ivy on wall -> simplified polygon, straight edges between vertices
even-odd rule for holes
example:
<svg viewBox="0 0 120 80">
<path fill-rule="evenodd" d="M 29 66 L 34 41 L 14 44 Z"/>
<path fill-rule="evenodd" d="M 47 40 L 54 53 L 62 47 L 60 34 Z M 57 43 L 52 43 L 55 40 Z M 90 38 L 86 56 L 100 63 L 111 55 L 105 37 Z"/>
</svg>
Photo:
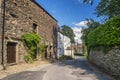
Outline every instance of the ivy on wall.
<svg viewBox="0 0 120 80">
<path fill-rule="evenodd" d="M 22 40 L 25 47 L 27 51 L 27 53 L 24 58 L 26 62 L 32 62 L 33 60 L 34 59 L 35 59 L 37 48 L 38 50 L 38 46 L 40 49 L 39 43 L 40 45 L 40 40 L 41 40 L 40 36 L 34 33 L 26 33 L 22 35 Z"/>
</svg>

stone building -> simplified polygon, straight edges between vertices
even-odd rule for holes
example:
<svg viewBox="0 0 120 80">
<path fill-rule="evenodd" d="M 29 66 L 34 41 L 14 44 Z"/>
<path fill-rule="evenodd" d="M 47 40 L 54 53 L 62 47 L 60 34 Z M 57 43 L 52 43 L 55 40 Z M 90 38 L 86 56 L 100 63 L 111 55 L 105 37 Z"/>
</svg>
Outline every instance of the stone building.
<svg viewBox="0 0 120 80">
<path fill-rule="evenodd" d="M 78 43 L 74 45 L 75 53 L 82 53 L 82 44 Z"/>
<path fill-rule="evenodd" d="M 57 44 L 57 20 L 53 17 L 42 7 L 34 0 L 5 0 L 6 1 L 5 4 L 6 4 L 5 9 L 6 13 L 5 14 L 5 35 L 4 52 L 4 61 L 9 64 L 10 63 L 16 63 L 24 61 L 24 54 L 26 53 L 25 49 L 21 40 L 21 35 L 22 35 L 27 32 L 34 32 L 40 35 L 42 39 L 42 44 L 46 45 L 45 57 L 48 59 L 50 59 L 52 57 L 56 58 Z M 1 16 L 0 25 L 1 26 L 0 29 L 2 26 L 2 22 L 3 24 L 2 18 L 4 17 L 2 13 L 4 12 L 2 12 L 4 8 L 1 6 L 0 9 L 0 18 Z M 0 52 L 0 64 L 2 61 L 2 55 Z M 3 4 L 2 1 L 4 1 L 4 0 L 0 0 L 0 5 L 4 5 Z M 0 36 L 0 43 L 1 43 L 2 38 L 1 37 L 2 33 Z M 0 49 L 2 45 L 0 44 Z"/>
</svg>

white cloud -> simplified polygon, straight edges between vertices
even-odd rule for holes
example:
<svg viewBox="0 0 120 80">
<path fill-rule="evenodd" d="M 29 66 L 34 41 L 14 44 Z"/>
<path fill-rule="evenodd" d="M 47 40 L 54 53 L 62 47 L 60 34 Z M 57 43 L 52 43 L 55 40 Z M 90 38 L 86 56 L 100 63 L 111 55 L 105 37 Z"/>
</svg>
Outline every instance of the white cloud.
<svg viewBox="0 0 120 80">
<path fill-rule="evenodd" d="M 87 27 L 87 25 L 88 21 L 82 21 L 78 23 L 73 24 L 76 26 L 81 27 Z"/>
<path fill-rule="evenodd" d="M 75 36 L 75 42 L 78 43 L 82 43 L 81 39 L 82 33 L 81 34 L 82 28 L 75 27 L 71 28 L 73 29 Z"/>
<path fill-rule="evenodd" d="M 75 36 L 75 41 L 78 43 L 82 43 L 82 42 L 81 38 L 82 34 L 81 32 L 83 28 L 87 28 L 87 25 L 88 21 L 82 21 L 78 23 L 74 22 L 71 23 L 75 25 L 75 26 L 77 26 L 72 28 L 74 32 Z"/>
</svg>

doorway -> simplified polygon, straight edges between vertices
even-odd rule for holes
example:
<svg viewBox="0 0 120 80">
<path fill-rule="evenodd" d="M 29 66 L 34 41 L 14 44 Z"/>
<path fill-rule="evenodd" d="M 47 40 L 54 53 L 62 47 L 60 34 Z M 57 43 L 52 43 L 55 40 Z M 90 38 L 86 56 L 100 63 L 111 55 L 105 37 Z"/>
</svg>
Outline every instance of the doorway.
<svg viewBox="0 0 120 80">
<path fill-rule="evenodd" d="M 16 63 L 16 47 L 17 43 L 13 42 L 8 42 L 7 45 L 7 62 L 8 64 L 12 63 Z"/>
</svg>

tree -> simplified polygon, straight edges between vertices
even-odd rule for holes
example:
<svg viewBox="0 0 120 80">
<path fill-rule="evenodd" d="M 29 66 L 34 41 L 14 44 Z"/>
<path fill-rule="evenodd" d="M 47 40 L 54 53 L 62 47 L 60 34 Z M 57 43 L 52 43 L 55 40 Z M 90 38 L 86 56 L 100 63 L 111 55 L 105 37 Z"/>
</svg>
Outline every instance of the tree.
<svg viewBox="0 0 120 80">
<path fill-rule="evenodd" d="M 81 36 L 82 42 L 82 50 L 83 54 L 87 55 L 85 54 L 88 52 L 89 52 L 90 48 L 89 50 L 88 43 L 88 36 L 90 32 L 97 28 L 100 24 L 100 23 L 95 21 L 92 19 L 85 19 L 89 22 L 87 24 L 88 28 L 83 29 L 82 32 L 82 38 Z M 88 54 L 89 56 L 89 53 Z"/>
<path fill-rule="evenodd" d="M 104 20 L 107 20 L 116 16 L 120 16 L 120 0 L 100 0 L 100 1 L 95 10 L 95 13 L 98 17 L 102 16 L 106 19 Z M 94 0 L 83 0 L 83 3 L 87 3 L 92 5 Z"/>
<path fill-rule="evenodd" d="M 91 4 L 92 5 L 93 4 L 93 0 L 83 0 L 83 3 Z"/>
<path fill-rule="evenodd" d="M 88 28 L 83 29 L 82 32 L 83 33 L 81 38 L 83 42 L 87 45 L 87 36 L 89 33 L 100 25 L 100 23 L 95 21 L 92 19 L 86 19 L 88 23 L 87 24 Z"/>
<path fill-rule="evenodd" d="M 104 19 L 109 19 L 116 16 L 120 16 L 120 0 L 101 0 L 97 6 L 95 10 L 95 14 L 99 17 L 99 16 L 103 16 L 106 18 Z"/>
<path fill-rule="evenodd" d="M 60 26 L 63 28 L 61 29 L 63 34 L 64 35 L 70 38 L 71 42 L 71 43 L 75 43 L 75 42 L 74 38 L 75 36 L 72 29 L 68 26 L 66 25 Z"/>
</svg>

